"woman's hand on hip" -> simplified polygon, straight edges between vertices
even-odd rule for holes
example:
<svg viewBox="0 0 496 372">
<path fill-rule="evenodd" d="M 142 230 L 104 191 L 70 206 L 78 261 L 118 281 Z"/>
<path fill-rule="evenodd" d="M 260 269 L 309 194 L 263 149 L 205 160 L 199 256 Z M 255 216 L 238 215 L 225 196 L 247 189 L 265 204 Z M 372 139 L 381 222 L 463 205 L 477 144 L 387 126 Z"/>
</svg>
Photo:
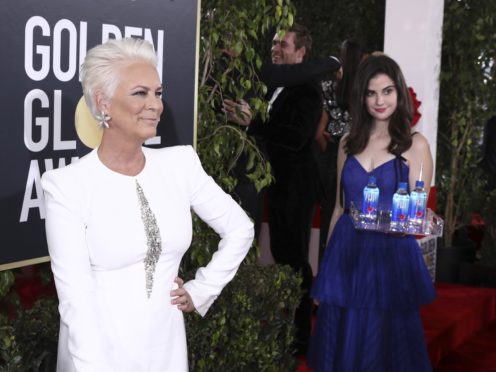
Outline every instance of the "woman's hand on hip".
<svg viewBox="0 0 496 372">
<path fill-rule="evenodd" d="M 170 295 L 172 297 L 171 304 L 176 305 L 178 309 L 184 312 L 191 312 L 195 310 L 195 307 L 191 298 L 189 294 L 183 287 L 184 281 L 180 277 L 176 277 L 174 281 L 178 287 L 177 289 L 171 290 Z"/>
</svg>

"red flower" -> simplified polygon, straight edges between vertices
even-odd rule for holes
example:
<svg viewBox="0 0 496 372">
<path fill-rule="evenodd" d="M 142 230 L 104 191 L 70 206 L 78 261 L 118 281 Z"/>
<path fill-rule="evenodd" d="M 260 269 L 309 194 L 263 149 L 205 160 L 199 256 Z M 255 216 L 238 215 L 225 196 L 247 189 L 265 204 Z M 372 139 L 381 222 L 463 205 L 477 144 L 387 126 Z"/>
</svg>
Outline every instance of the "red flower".
<svg viewBox="0 0 496 372">
<path fill-rule="evenodd" d="M 417 101 L 417 96 L 413 88 L 409 87 L 408 86 L 408 90 L 411 96 L 413 104 L 414 112 L 411 124 L 412 127 L 416 125 L 422 115 L 418 110 L 418 109 L 422 102 L 418 100 Z"/>
</svg>

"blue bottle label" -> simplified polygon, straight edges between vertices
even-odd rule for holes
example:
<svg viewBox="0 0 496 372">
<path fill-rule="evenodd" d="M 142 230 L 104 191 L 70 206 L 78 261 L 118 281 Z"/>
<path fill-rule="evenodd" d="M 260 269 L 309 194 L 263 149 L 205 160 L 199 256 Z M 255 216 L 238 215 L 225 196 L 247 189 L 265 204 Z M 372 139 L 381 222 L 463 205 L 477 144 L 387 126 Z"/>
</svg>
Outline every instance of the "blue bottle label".
<svg viewBox="0 0 496 372">
<path fill-rule="evenodd" d="M 411 195 L 409 213 L 409 219 L 412 220 L 422 221 L 425 217 L 426 205 L 427 197 L 425 192 L 418 192 L 414 191 Z"/>
<path fill-rule="evenodd" d="M 377 214 L 378 205 L 379 199 L 379 189 L 376 187 L 373 188 L 365 187 L 363 192 L 363 196 L 362 213 L 368 215 L 373 215 Z"/>
<path fill-rule="evenodd" d="M 405 223 L 407 221 L 409 208 L 409 198 L 408 194 L 403 195 L 395 194 L 393 198 L 392 213 L 391 222 Z"/>
</svg>

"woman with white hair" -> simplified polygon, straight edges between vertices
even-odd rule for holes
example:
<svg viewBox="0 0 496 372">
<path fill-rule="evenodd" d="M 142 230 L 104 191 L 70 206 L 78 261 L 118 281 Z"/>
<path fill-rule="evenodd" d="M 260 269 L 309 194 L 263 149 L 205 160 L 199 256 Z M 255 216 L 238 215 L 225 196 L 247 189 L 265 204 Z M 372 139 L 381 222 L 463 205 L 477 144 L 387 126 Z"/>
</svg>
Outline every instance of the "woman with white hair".
<svg viewBox="0 0 496 372">
<path fill-rule="evenodd" d="M 61 372 L 126 371 L 179 372 L 188 370 L 186 342 L 183 313 L 195 310 L 203 316 L 226 284 L 231 280 L 250 247 L 253 237 L 253 225 L 241 208 L 205 173 L 195 152 L 189 145 L 159 149 L 141 147 L 145 141 L 154 136 L 163 109 L 162 86 L 156 66 L 156 56 L 151 45 L 143 40 L 127 38 L 109 41 L 90 50 L 87 54 L 81 70 L 81 79 L 86 102 L 103 129 L 101 145 L 72 165 L 44 173 L 42 181 L 46 202 L 46 234 L 58 296 L 61 319 L 57 370 Z M 199 269 L 194 280 L 185 283 L 177 277 L 180 261 L 190 244 L 192 233 L 191 209 L 222 236 L 218 249 L 208 265 Z"/>
</svg>

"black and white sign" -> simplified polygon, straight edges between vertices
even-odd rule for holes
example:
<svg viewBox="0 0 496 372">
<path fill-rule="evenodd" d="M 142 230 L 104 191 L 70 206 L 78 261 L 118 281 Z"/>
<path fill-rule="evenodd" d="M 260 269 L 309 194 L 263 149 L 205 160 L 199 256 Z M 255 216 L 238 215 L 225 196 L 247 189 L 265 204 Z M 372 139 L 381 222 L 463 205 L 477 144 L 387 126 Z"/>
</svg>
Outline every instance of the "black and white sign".
<svg viewBox="0 0 496 372">
<path fill-rule="evenodd" d="M 195 114 L 195 76 L 198 0 L 91 0 L 79 1 L 57 0 L 2 0 L 0 7 L 1 52 L 0 59 L 0 269 L 22 265 L 47 255 L 44 227 L 44 203 L 40 180 L 43 171 L 66 165 L 90 151 L 79 139 L 76 133 L 74 116 L 77 104 L 82 95 L 79 79 L 79 68 L 88 49 L 111 38 L 134 37 L 146 39 L 152 43 L 159 58 L 159 68 L 164 88 L 164 110 L 154 147 L 193 143 Z"/>
</svg>

